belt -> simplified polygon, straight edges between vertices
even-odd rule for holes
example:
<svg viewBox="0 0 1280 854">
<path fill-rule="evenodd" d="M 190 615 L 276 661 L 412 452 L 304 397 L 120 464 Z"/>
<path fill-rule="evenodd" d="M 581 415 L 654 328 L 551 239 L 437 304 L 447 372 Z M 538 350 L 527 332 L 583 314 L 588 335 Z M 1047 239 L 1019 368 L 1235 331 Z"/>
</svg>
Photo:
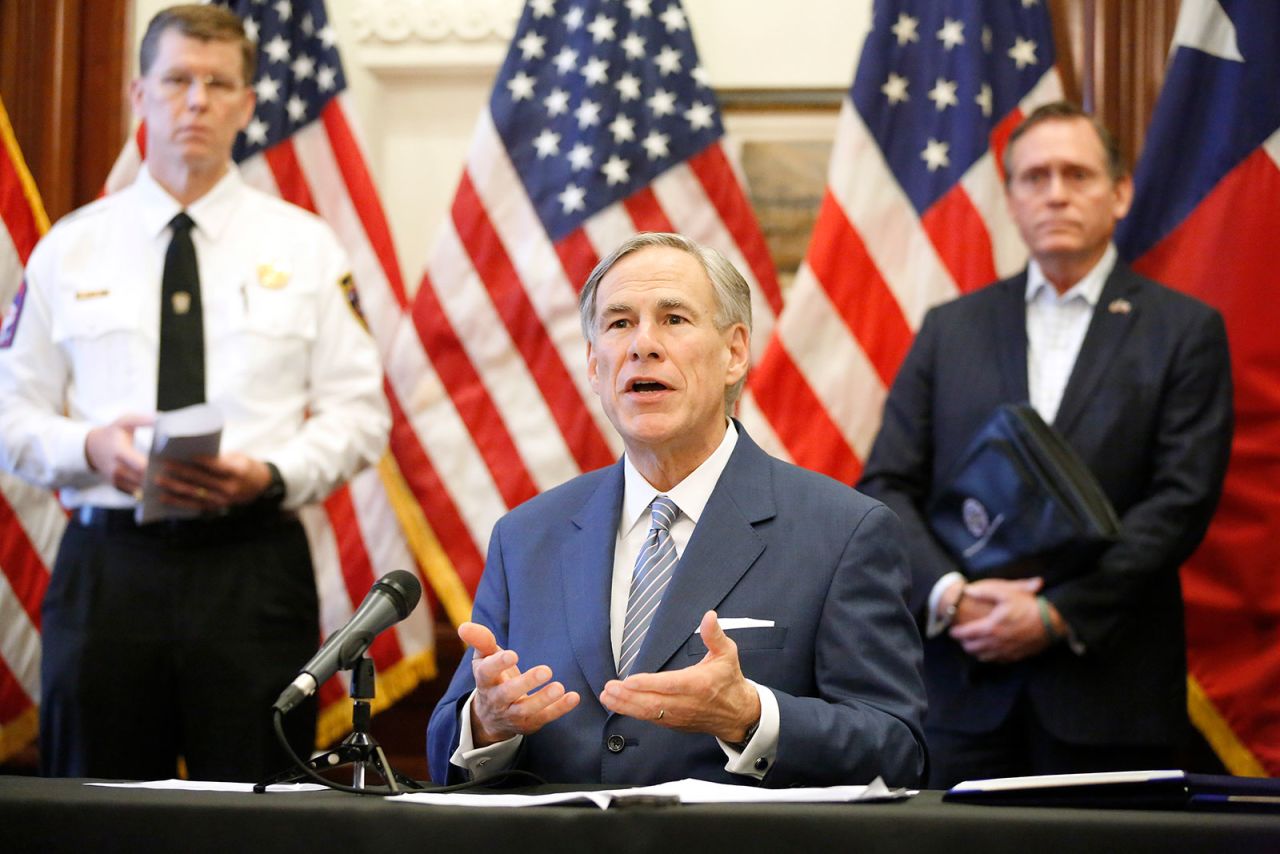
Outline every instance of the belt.
<svg viewBox="0 0 1280 854">
<path fill-rule="evenodd" d="M 263 506 L 255 503 L 239 507 L 223 515 L 205 516 L 188 519 L 162 519 L 142 525 L 135 522 L 135 508 L 113 508 L 94 506 L 82 506 L 72 511 L 71 519 L 83 527 L 110 533 L 126 532 L 178 539 L 198 539 L 247 533 L 277 524 L 286 515 L 276 506 Z"/>
</svg>

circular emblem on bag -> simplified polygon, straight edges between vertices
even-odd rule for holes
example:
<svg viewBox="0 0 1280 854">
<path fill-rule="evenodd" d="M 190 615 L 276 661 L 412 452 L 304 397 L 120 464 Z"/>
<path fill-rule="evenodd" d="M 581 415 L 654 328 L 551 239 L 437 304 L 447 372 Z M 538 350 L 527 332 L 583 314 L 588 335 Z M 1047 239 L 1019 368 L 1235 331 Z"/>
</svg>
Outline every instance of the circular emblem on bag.
<svg viewBox="0 0 1280 854">
<path fill-rule="evenodd" d="M 990 525 L 990 519 L 987 510 L 983 504 L 975 498 L 967 497 L 962 504 L 962 518 L 966 529 L 970 535 L 976 539 L 982 537 L 987 531 Z"/>
</svg>

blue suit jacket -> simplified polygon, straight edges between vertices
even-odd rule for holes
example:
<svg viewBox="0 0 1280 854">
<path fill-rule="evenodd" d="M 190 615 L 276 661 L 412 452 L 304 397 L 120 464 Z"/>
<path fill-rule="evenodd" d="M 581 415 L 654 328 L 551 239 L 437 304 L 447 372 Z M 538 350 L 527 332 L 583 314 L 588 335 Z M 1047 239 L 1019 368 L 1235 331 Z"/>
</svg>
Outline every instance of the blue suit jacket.
<svg viewBox="0 0 1280 854">
<path fill-rule="evenodd" d="M 889 509 L 839 483 L 772 458 L 756 446 L 739 426 L 739 440 L 677 567 L 634 666 L 634 673 L 676 670 L 699 662 L 706 650 L 695 631 L 705 610 L 716 609 L 720 617 L 773 620 L 773 627 L 732 630 L 745 676 L 773 690 L 781 710 L 777 760 L 762 782 L 768 786 L 864 784 L 881 774 L 891 785 L 912 785 L 923 771 L 921 640 L 906 603 L 906 571 L 901 524 Z M 713 735 L 680 733 L 606 711 L 597 699 L 606 682 L 617 677 L 609 636 L 611 576 L 624 481 L 622 463 L 583 475 L 516 508 L 495 526 L 472 617 L 493 630 L 500 645 L 518 652 L 522 667 L 549 664 L 558 680 L 583 699 L 576 709 L 524 740 L 516 766 L 552 782 L 646 784 L 689 777 L 754 784 L 755 780 L 724 771 L 726 758 Z M 468 655 L 432 716 L 427 735 L 432 780 L 460 780 L 463 772 L 448 761 L 458 742 L 460 708 L 474 686 Z M 605 744 L 613 734 L 625 737 L 625 747 L 615 754 Z"/>
<path fill-rule="evenodd" d="M 926 642 L 926 681 L 929 692 L 928 727 L 984 733 L 996 728 L 1025 689 L 1046 728 L 1058 738 L 1079 744 L 1170 744 L 1185 725 L 1185 640 L 1178 568 L 1202 539 L 1221 491 L 1232 435 L 1232 388 L 1225 327 L 1217 310 L 1141 276 L 1119 262 L 1104 287 L 1053 424 L 1093 471 L 1121 519 L 1120 541 L 1073 567 L 1044 566 L 1045 577 L 1071 577 L 1044 591 L 1089 650 L 1079 657 L 1062 645 L 1016 665 L 979 664 L 945 634 Z M 858 487 L 890 504 L 908 530 L 914 609 L 922 619 L 930 589 L 944 573 L 961 569 L 932 534 L 923 516 L 934 485 L 941 484 L 975 432 L 1001 403 L 1028 401 L 1025 272 L 929 311 L 889 393 L 880 430 Z"/>
</svg>

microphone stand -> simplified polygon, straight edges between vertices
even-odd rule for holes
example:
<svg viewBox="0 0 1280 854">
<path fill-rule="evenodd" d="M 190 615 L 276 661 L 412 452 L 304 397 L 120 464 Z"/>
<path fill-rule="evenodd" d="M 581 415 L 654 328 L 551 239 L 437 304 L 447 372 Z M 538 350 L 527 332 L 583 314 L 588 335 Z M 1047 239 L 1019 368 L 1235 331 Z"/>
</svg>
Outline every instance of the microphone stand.
<svg viewBox="0 0 1280 854">
<path fill-rule="evenodd" d="M 332 770 L 349 764 L 353 766 L 353 789 L 363 792 L 367 790 L 366 773 L 372 770 L 386 782 L 387 790 L 376 794 L 401 794 L 401 786 L 415 789 L 422 788 L 419 784 L 396 771 L 390 765 L 383 749 L 370 733 L 369 728 L 372 712 L 370 703 L 375 697 L 375 669 L 373 660 L 364 655 L 353 667 L 350 692 L 353 702 L 351 733 L 332 749 L 299 763 L 304 767 L 301 771 L 288 769 L 256 784 L 253 791 L 263 793 L 269 785 L 280 783 L 292 783 L 317 779 L 329 783 L 317 777 L 320 771 Z"/>
</svg>

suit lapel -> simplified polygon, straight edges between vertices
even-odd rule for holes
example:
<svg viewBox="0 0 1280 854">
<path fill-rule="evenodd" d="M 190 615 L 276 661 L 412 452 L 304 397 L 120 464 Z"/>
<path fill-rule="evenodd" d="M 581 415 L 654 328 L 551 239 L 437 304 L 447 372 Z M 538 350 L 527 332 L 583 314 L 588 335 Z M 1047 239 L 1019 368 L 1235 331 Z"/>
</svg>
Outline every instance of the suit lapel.
<svg viewBox="0 0 1280 854">
<path fill-rule="evenodd" d="M 750 439 L 739 424 L 738 443 L 705 508 L 692 537 L 674 573 L 631 672 L 657 672 L 672 658 L 696 630 L 705 611 L 717 607 L 765 549 L 765 542 L 755 531 L 753 525 L 776 515 L 769 459 Z"/>
<path fill-rule="evenodd" d="M 1027 277 L 1025 269 L 1022 274 L 1006 280 L 999 285 L 1001 289 L 994 333 L 999 351 L 999 363 L 1006 399 L 1017 402 L 1029 400 L 1027 364 L 1026 305 L 1025 293 Z"/>
<path fill-rule="evenodd" d="M 1063 395 L 1054 423 L 1055 428 L 1064 434 L 1068 434 L 1085 409 L 1096 387 L 1109 370 L 1120 345 L 1124 341 L 1140 307 L 1134 296 L 1137 286 L 1137 279 L 1122 262 L 1118 262 L 1103 289 Z"/>
<path fill-rule="evenodd" d="M 617 677 L 610 639 L 610 604 L 613 563 L 623 490 L 623 469 L 621 461 L 609 469 L 596 490 L 571 519 L 571 525 L 561 551 L 560 567 L 568 620 L 568 633 L 574 654 L 588 682 L 598 695 L 607 681 Z"/>
</svg>

